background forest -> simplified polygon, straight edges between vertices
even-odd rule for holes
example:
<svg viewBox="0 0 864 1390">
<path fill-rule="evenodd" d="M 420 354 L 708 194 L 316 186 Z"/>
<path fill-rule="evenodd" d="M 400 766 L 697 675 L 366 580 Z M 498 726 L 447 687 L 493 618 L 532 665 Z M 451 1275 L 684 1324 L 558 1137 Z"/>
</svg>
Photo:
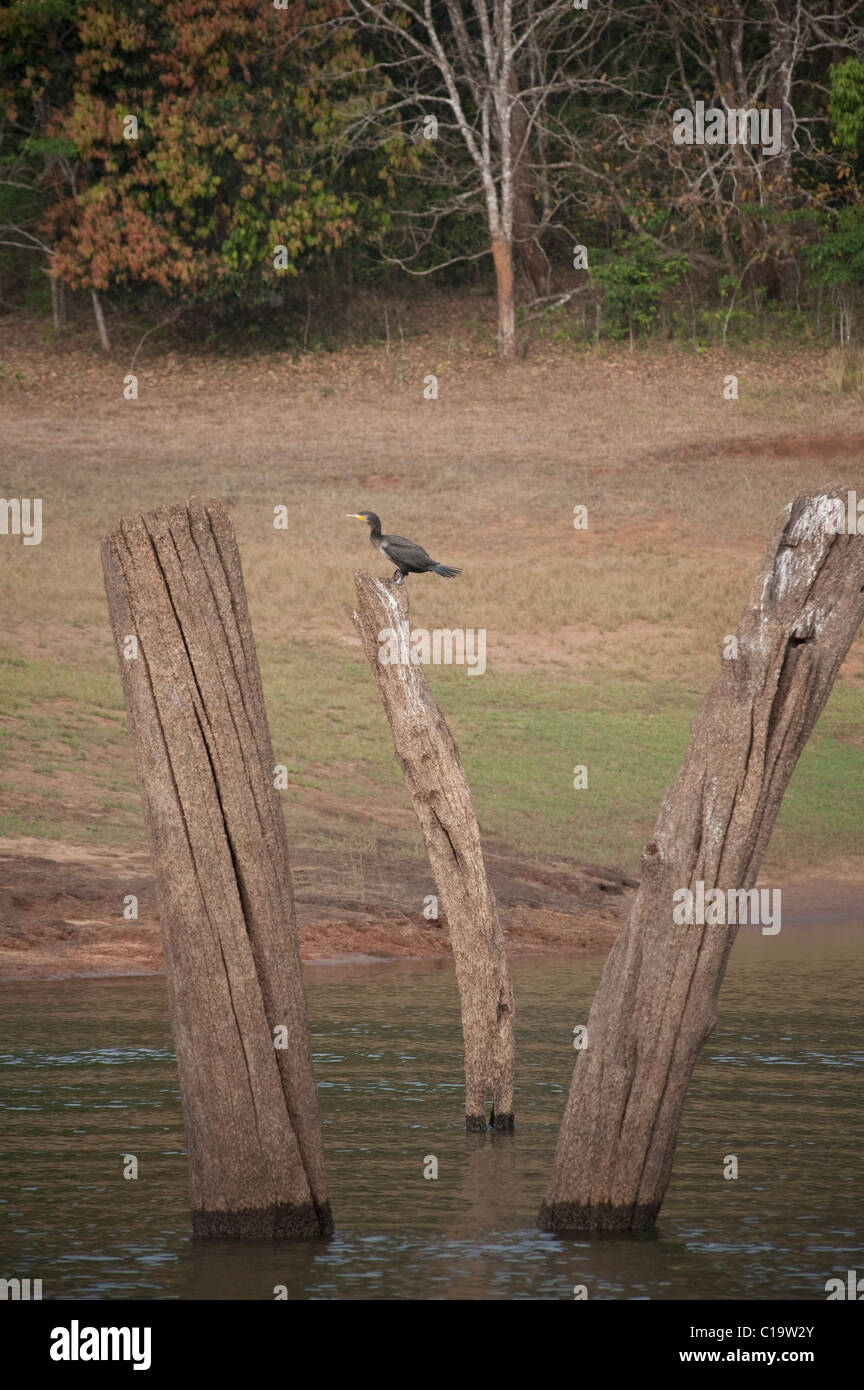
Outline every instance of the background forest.
<svg viewBox="0 0 864 1390">
<path fill-rule="evenodd" d="M 444 289 L 497 277 L 499 354 L 516 356 L 531 334 L 583 341 L 657 336 L 711 344 L 783 335 L 800 340 L 854 343 L 864 267 L 864 0 L 692 3 L 688 0 L 556 0 L 417 0 L 378 4 L 345 0 L 25 0 L 0 7 L 0 315 L 30 307 L 62 326 L 69 313 L 92 313 L 106 350 L 115 327 L 141 333 L 160 327 L 213 342 L 253 335 L 276 347 L 330 347 L 371 332 L 363 298 L 432 277 Z M 673 113 L 700 101 L 727 110 L 769 108 L 780 113 L 782 136 L 776 153 L 751 145 L 678 145 L 672 140 Z"/>
</svg>

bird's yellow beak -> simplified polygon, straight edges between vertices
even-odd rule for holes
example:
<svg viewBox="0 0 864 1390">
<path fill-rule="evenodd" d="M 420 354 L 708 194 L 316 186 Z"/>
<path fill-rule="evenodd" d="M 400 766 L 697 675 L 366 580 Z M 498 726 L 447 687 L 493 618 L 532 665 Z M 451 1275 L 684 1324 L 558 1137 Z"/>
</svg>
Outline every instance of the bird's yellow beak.
<svg viewBox="0 0 864 1390">
<path fill-rule="evenodd" d="M 361 514 L 345 514 L 346 518 L 354 519 L 365 520 L 365 517 Z"/>
</svg>

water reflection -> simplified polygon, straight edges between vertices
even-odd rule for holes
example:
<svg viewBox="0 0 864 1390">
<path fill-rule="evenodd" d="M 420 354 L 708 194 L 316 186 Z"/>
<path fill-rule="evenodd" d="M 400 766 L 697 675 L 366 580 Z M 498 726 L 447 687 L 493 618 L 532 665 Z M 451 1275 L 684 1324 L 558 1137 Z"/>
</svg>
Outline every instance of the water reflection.
<svg viewBox="0 0 864 1390">
<path fill-rule="evenodd" d="M 603 962 L 593 957 L 515 961 L 519 1063 L 516 1134 L 466 1135 L 461 1125 L 460 1036 L 454 975 L 439 964 L 315 968 L 308 973 L 311 1027 L 337 1233 L 326 1245 L 196 1245 L 189 1237 L 184 1144 L 164 985 L 158 978 L 0 986 L 0 1103 L 4 1109 L 0 1274 L 42 1278 L 45 1297 L 271 1298 L 281 1284 L 293 1298 L 572 1298 L 573 1285 L 586 1284 L 590 1298 L 823 1298 L 825 1279 L 860 1265 L 862 1151 L 864 1146 L 857 1015 L 864 973 L 864 940 L 859 929 L 790 930 L 777 939 L 742 934 L 731 959 L 718 1025 L 693 1076 L 673 1178 L 657 1232 L 638 1237 L 559 1239 L 534 1229 L 573 1063 L 572 1026 L 585 1020 Z M 139 1180 L 123 1180 L 123 1154 L 138 1156 Z M 723 1180 L 724 1157 L 738 1155 L 739 1180 Z M 438 1158 L 438 1181 L 423 1179 L 428 1155 Z"/>
</svg>

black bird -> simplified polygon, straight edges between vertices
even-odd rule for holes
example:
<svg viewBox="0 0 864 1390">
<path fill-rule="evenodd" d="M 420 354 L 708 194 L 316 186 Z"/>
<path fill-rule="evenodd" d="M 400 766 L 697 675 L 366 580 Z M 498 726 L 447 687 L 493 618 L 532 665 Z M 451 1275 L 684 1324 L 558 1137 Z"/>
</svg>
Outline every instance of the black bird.
<svg viewBox="0 0 864 1390">
<path fill-rule="evenodd" d="M 398 535 L 382 534 L 380 518 L 372 511 L 355 514 L 345 514 L 350 518 L 363 520 L 370 526 L 370 542 L 386 559 L 397 566 L 394 576 L 397 585 L 402 584 L 408 573 L 434 572 L 446 578 L 452 578 L 459 574 L 460 570 L 439 564 L 432 559 L 424 548 L 416 543 Z"/>
</svg>

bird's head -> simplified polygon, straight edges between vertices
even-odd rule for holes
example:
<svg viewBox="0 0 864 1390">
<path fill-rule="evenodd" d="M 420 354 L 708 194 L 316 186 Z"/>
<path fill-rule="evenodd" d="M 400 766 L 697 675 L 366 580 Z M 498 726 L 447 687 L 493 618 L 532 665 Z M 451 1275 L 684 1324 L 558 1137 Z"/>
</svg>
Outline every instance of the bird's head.
<svg viewBox="0 0 864 1390">
<path fill-rule="evenodd" d="M 380 520 L 376 514 L 371 512 L 362 512 L 354 514 L 344 514 L 349 518 L 364 521 L 371 527 L 380 527 Z"/>
</svg>

